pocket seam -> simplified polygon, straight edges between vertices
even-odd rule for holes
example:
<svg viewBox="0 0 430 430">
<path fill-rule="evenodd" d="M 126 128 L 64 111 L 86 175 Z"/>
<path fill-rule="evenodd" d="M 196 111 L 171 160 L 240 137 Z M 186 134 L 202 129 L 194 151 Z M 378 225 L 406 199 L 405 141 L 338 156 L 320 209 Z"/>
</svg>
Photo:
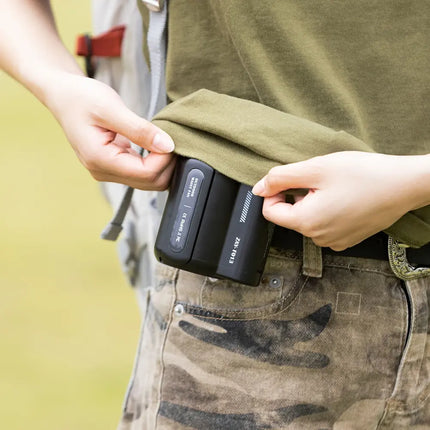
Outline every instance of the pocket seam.
<svg viewBox="0 0 430 430">
<path fill-rule="evenodd" d="M 430 396 L 430 384 L 412 401 L 405 399 L 398 399 L 399 386 L 398 385 L 402 379 L 405 369 L 406 359 L 409 353 L 414 336 L 414 332 L 417 322 L 417 312 L 414 303 L 414 298 L 410 286 L 408 286 L 406 282 L 402 281 L 404 286 L 404 295 L 405 293 L 408 309 L 408 315 L 412 316 L 408 323 L 408 331 L 405 344 L 401 351 L 401 355 L 394 388 L 388 401 L 387 408 L 389 410 L 393 413 L 406 416 L 416 412 L 423 407 Z"/>
<path fill-rule="evenodd" d="M 308 281 L 309 277 L 307 275 L 303 280 L 299 288 L 299 280 L 303 278 L 301 274 L 299 273 L 292 288 L 288 293 L 288 294 L 275 301 L 274 303 L 255 308 L 251 308 L 244 310 L 227 310 L 224 308 L 214 308 L 210 309 L 178 301 L 177 304 L 183 305 L 187 313 L 198 316 L 202 318 L 206 318 L 214 320 L 231 319 L 239 321 L 244 321 L 258 319 L 274 315 L 287 309 L 293 304 Z M 248 313 L 253 316 L 239 318 L 234 315 L 246 314 Z M 295 291 L 296 293 L 290 302 L 285 307 L 285 302 L 292 296 Z M 223 315 L 217 317 L 212 315 L 203 315 L 207 312 Z M 273 308 L 277 309 L 273 311 L 269 310 Z"/>
</svg>

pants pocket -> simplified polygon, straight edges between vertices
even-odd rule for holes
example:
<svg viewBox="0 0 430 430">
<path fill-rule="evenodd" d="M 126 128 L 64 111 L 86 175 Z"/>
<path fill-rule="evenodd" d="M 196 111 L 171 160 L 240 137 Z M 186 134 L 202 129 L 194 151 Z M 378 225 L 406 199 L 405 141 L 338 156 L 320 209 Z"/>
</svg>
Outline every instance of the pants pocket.
<svg viewBox="0 0 430 430">
<path fill-rule="evenodd" d="M 430 315 L 429 311 L 430 303 L 430 278 L 420 278 L 404 282 L 405 292 L 408 299 L 409 309 L 409 328 L 404 350 L 400 363 L 393 393 L 387 404 L 385 415 L 378 428 L 383 429 L 399 429 L 430 428 Z"/>
<path fill-rule="evenodd" d="M 179 273 L 176 289 L 176 297 L 177 309 L 182 309 L 189 314 L 202 317 L 237 319 L 260 319 L 269 317 L 289 306 L 296 298 L 308 279 L 301 274 L 301 258 L 293 254 L 289 255 L 276 254 L 273 250 L 266 263 L 265 269 L 260 285 L 253 287 L 227 280 L 222 280 L 206 277 L 183 271 Z"/>
<path fill-rule="evenodd" d="M 288 259 L 281 261 L 285 271 L 268 270 L 269 280 L 282 276 L 288 287 L 274 300 L 265 302 L 266 297 L 259 299 L 256 293 L 254 306 L 250 297 L 242 298 L 238 289 L 222 283 L 211 291 L 203 278 L 200 282 L 199 294 L 192 296 L 193 289 L 183 287 L 181 300 L 176 302 L 176 310 L 165 342 L 164 367 L 158 422 L 162 429 L 215 428 L 319 429 L 375 429 L 383 414 L 386 402 L 392 393 L 408 329 L 407 301 L 398 279 L 393 276 L 386 263 L 335 258 L 325 262 L 323 279 L 307 279 L 300 275 L 300 263 L 289 266 Z M 176 287 L 191 285 L 183 279 Z M 272 288 L 278 284 L 272 280 Z"/>
</svg>

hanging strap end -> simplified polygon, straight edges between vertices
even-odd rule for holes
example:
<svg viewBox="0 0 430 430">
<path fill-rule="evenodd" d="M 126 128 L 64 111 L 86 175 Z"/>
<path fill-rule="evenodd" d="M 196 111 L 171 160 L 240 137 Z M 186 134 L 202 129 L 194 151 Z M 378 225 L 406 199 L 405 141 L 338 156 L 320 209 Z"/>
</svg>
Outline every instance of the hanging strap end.
<svg viewBox="0 0 430 430">
<path fill-rule="evenodd" d="M 117 224 L 110 222 L 105 228 L 102 232 L 100 237 L 104 240 L 115 241 L 116 241 L 123 228 L 122 225 Z"/>
</svg>

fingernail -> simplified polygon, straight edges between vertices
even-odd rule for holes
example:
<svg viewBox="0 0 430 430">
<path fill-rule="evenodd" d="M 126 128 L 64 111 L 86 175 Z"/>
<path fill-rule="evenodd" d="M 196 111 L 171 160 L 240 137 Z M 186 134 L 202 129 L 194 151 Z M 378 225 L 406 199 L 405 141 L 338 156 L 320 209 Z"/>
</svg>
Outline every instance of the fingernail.
<svg viewBox="0 0 430 430">
<path fill-rule="evenodd" d="M 157 133 L 153 139 L 152 146 L 156 149 L 162 152 L 171 152 L 174 150 L 175 146 L 173 140 L 166 134 Z"/>
<path fill-rule="evenodd" d="M 253 190 L 252 188 L 252 193 L 256 195 L 261 195 L 264 191 L 265 189 L 264 178 L 262 179 L 254 185 Z"/>
</svg>

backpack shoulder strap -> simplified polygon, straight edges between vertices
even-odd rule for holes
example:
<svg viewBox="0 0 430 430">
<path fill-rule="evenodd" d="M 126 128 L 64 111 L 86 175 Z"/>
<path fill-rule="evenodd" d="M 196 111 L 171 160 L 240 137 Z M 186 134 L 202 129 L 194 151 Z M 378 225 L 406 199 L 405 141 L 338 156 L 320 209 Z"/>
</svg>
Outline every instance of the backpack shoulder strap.
<svg viewBox="0 0 430 430">
<path fill-rule="evenodd" d="M 156 0 L 143 0 L 150 10 L 150 18 L 147 37 L 148 43 L 149 57 L 151 69 L 151 92 L 148 111 L 146 117 L 150 120 L 161 109 L 166 105 L 165 72 L 166 50 L 167 5 L 167 0 L 162 4 Z M 122 225 L 133 196 L 133 188 L 128 186 L 112 219 L 101 234 L 101 238 L 107 240 L 115 241 L 118 237 L 122 229 Z M 143 154 L 143 148 L 140 153 Z"/>
</svg>

